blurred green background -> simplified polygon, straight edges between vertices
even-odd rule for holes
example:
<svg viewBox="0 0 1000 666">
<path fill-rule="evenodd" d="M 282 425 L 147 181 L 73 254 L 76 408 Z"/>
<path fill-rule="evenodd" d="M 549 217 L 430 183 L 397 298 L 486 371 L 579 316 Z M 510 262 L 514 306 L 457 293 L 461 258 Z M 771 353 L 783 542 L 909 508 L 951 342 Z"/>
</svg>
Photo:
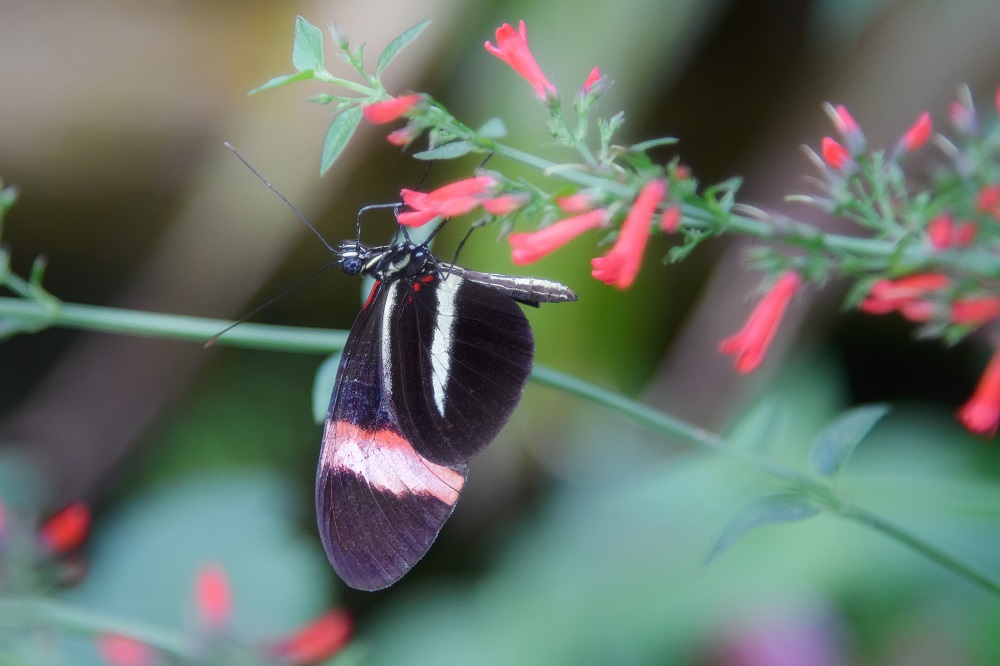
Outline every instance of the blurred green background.
<svg viewBox="0 0 1000 666">
<path fill-rule="evenodd" d="M 321 428 L 311 420 L 311 389 L 321 358 L 53 330 L 0 345 L 0 443 L 8 457 L 29 458 L 45 480 L 43 510 L 80 498 L 96 506 L 90 576 L 64 598 L 80 606 L 180 628 L 192 626 L 191 582 L 201 562 L 222 563 L 235 585 L 236 631 L 256 640 L 286 632 L 335 603 L 357 612 L 358 634 L 344 661 L 397 664 L 684 664 L 741 666 L 1000 663 L 997 600 L 878 535 L 829 518 L 757 531 L 708 567 L 703 560 L 721 529 L 742 503 L 776 487 L 750 470 L 702 458 L 611 413 L 532 385 L 511 424 L 473 465 L 464 497 L 430 553 L 399 585 L 367 595 L 342 589 L 326 563 L 314 526 L 312 485 Z M 356 211 L 365 204 L 389 201 L 419 181 L 425 168 L 385 143 L 383 128 L 364 128 L 329 175 L 317 176 L 327 109 L 301 103 L 321 86 L 298 85 L 247 98 L 246 91 L 290 69 L 294 15 L 320 26 L 334 20 L 354 42 L 367 41 L 371 59 L 396 35 L 427 17 L 434 23 L 386 73 L 390 91 L 426 90 L 472 126 L 501 115 L 510 129 L 509 143 L 560 161 L 564 155 L 545 143 L 544 112 L 524 82 L 481 48 L 499 24 L 527 20 L 531 47 L 551 80 L 564 91 L 576 90 L 594 64 L 616 82 L 598 111 L 627 113 L 622 142 L 675 135 L 679 154 L 704 184 L 744 175 L 741 200 L 837 230 L 840 224 L 782 198 L 802 189 L 810 167 L 798 148 L 832 132 L 819 107 L 824 100 L 847 105 L 874 144 L 889 145 L 926 108 L 941 128 L 957 84 L 968 82 L 987 117 L 1000 79 L 1000 5 L 994 2 L 736 0 L 489 2 L 375 0 L 368 2 L 0 2 L 0 175 L 23 192 L 3 231 L 17 270 L 25 275 L 35 254 L 48 255 L 47 288 L 63 300 L 216 317 L 237 317 L 330 260 L 323 246 L 221 144 L 228 139 L 333 242 L 353 236 Z M 902 321 L 840 313 L 838 284 L 799 299 L 765 367 L 753 377 L 736 377 L 716 342 L 740 326 L 760 277 L 742 269 L 740 242 L 717 240 L 678 267 L 658 264 L 668 245 L 657 239 L 636 286 L 622 294 L 590 278 L 589 259 L 603 251 L 584 239 L 527 271 L 571 285 L 581 301 L 532 311 L 538 361 L 627 393 L 696 424 L 732 433 L 734 443 L 803 467 L 810 437 L 846 406 L 878 400 L 898 406 L 853 459 L 843 482 L 845 493 L 988 569 L 1000 570 L 996 450 L 962 433 L 951 413 L 971 393 L 985 358 L 977 340 L 950 350 L 913 340 Z M 359 307 L 359 284 L 332 269 L 261 313 L 255 321 L 347 328 Z M 480 270 L 515 273 L 505 245 L 489 230 L 478 232 L 462 252 L 461 264 Z M 434 166 L 428 188 L 469 174 L 476 159 Z M 382 243 L 393 232 L 391 216 L 365 219 L 365 241 Z M 84 639 L 64 646 L 67 663 L 92 663 L 98 657 Z M 464 232 L 457 224 L 437 248 L 446 257 Z M 498 158 L 490 167 L 518 173 Z"/>
</svg>

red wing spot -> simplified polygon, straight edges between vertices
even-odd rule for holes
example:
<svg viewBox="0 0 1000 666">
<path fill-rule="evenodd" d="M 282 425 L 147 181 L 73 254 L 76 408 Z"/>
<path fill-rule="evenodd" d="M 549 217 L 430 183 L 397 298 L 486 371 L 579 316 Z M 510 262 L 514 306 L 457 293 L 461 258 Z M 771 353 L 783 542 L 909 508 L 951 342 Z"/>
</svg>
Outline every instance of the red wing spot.
<svg viewBox="0 0 1000 666">
<path fill-rule="evenodd" d="M 376 293 L 381 285 L 381 281 L 376 281 L 373 286 L 363 306 L 362 310 L 366 310 L 372 302 Z"/>
</svg>

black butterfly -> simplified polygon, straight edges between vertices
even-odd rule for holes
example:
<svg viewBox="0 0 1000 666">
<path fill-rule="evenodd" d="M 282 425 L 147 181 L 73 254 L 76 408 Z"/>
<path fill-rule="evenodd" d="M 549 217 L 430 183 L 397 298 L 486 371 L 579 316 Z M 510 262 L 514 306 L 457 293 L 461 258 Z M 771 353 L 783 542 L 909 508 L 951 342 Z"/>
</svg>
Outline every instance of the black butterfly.
<svg viewBox="0 0 1000 666">
<path fill-rule="evenodd" d="M 326 421 L 316 480 L 316 502 L 319 531 L 330 562 L 349 587 L 372 591 L 392 585 L 423 557 L 455 507 L 468 475 L 467 462 L 488 447 L 516 408 L 533 365 L 533 332 L 518 303 L 535 306 L 543 302 L 575 301 L 578 297 L 567 287 L 554 281 L 476 272 L 435 260 L 425 244 L 412 243 L 404 233 L 400 243 L 370 248 L 358 242 L 344 243 L 335 251 L 345 273 L 369 275 L 376 281 L 350 332 L 342 357 Z"/>
</svg>

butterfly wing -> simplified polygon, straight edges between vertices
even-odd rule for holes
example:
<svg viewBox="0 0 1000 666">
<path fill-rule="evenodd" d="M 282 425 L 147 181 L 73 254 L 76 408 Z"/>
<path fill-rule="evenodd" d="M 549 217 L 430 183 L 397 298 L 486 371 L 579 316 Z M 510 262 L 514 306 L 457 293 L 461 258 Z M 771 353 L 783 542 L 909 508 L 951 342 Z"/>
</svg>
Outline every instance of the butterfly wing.
<svg viewBox="0 0 1000 666">
<path fill-rule="evenodd" d="M 366 590 L 382 589 L 397 581 L 424 556 L 453 510 L 466 480 L 467 468 L 464 464 L 438 465 L 420 455 L 397 422 L 392 404 L 398 397 L 388 378 L 393 374 L 388 356 L 395 314 L 398 282 L 378 283 L 352 328 L 345 346 L 326 423 L 316 480 L 316 502 L 319 531 L 329 560 L 340 577 L 351 587 Z"/>
<path fill-rule="evenodd" d="M 393 300 L 396 334 L 387 339 L 392 343 L 387 355 L 394 370 L 389 376 L 393 419 L 418 455 L 440 465 L 457 465 L 467 462 L 490 444 L 509 419 L 520 400 L 533 364 L 534 341 L 529 323 L 517 303 L 505 293 L 453 274 L 444 279 L 433 273 L 411 283 L 400 281 L 393 285 L 399 297 Z"/>
</svg>

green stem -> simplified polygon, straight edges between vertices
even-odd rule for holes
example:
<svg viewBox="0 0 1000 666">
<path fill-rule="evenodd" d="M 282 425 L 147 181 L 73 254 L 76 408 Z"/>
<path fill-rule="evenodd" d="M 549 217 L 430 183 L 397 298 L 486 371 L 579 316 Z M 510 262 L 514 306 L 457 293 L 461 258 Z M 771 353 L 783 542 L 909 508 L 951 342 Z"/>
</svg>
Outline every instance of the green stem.
<svg viewBox="0 0 1000 666">
<path fill-rule="evenodd" d="M 829 487 L 821 481 L 747 452 L 726 446 L 724 440 L 717 434 L 682 421 L 648 406 L 596 385 L 556 370 L 536 365 L 533 372 L 534 380 L 616 411 L 644 425 L 704 452 L 740 462 L 766 475 L 786 482 L 798 491 L 813 497 L 837 514 L 863 524 L 911 548 L 958 575 L 1000 596 L 1000 581 L 864 509 L 835 500 Z M 204 342 L 232 323 L 222 320 L 142 312 L 95 306 L 57 302 L 55 307 L 14 298 L 0 298 L 0 317 L 19 318 L 34 328 L 58 326 L 87 330 L 161 337 Z M 228 332 L 217 341 L 219 345 L 282 351 L 312 352 L 325 354 L 342 349 L 346 338 L 346 332 L 244 323 Z"/>
<path fill-rule="evenodd" d="M 182 634 L 151 625 L 101 614 L 89 609 L 79 609 L 57 602 L 40 598 L 26 597 L 0 599 L 0 624 L 24 628 L 56 625 L 63 629 L 91 637 L 103 635 L 116 635 L 130 638 L 189 663 L 198 658 L 190 643 Z"/>
<path fill-rule="evenodd" d="M 36 330 L 51 326 L 93 331 L 154 337 L 161 337 L 205 343 L 233 323 L 229 321 L 178 315 L 170 315 L 90 305 L 57 302 L 54 306 L 16 298 L 0 297 L 0 318 L 17 318 L 26 323 L 25 328 Z M 267 350 L 326 354 L 341 350 L 346 340 L 346 332 L 314 328 L 278 326 L 244 323 L 223 334 L 216 343 L 220 345 Z"/>
</svg>

